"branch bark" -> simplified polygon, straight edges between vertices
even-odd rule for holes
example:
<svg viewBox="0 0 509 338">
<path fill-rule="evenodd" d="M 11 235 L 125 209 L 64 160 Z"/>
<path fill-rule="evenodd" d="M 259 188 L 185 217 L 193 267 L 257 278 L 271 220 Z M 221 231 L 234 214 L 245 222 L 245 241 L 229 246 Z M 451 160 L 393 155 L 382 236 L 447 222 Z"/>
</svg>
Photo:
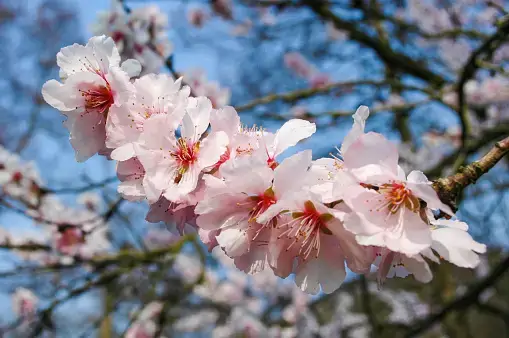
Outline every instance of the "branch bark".
<svg viewBox="0 0 509 338">
<path fill-rule="evenodd" d="M 437 179 L 433 184 L 433 186 L 441 200 L 455 210 L 456 210 L 456 199 L 461 192 L 469 185 L 475 183 L 482 175 L 486 173 L 498 163 L 503 157 L 509 153 L 509 137 L 506 138 L 496 143 L 492 149 L 480 159 L 464 167 L 460 168 L 459 172 L 453 175 L 443 178 Z"/>
<path fill-rule="evenodd" d="M 347 88 L 364 85 L 377 87 L 390 86 L 404 90 L 412 90 L 424 92 L 431 95 L 434 94 L 424 88 L 417 86 L 406 85 L 398 81 L 394 81 L 390 79 L 386 79 L 382 81 L 372 80 L 358 80 L 332 83 L 319 88 L 310 88 L 292 91 L 285 93 L 273 94 L 253 100 L 245 104 L 241 105 L 235 107 L 238 112 L 244 111 L 256 107 L 256 106 L 271 103 L 280 100 L 286 102 L 296 102 L 296 101 L 318 95 L 328 94 L 336 89 Z"/>
</svg>

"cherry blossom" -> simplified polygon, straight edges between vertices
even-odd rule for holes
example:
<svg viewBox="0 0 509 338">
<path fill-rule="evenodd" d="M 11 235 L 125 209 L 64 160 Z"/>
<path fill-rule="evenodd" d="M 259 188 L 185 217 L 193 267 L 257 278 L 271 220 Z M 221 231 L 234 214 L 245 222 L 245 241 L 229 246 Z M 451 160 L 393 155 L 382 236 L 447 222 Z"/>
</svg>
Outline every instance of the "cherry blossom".
<svg viewBox="0 0 509 338">
<path fill-rule="evenodd" d="M 47 81 L 41 90 L 45 101 L 68 117 L 64 124 L 69 129 L 71 143 L 76 151 L 76 160 L 83 161 L 105 149 L 106 127 L 110 106 L 119 106 L 126 103 L 134 89 L 129 80 L 129 74 L 134 75 L 138 72 L 135 62 L 126 62 L 122 65 L 123 69 L 119 67 L 120 57 L 112 39 L 102 36 L 91 38 L 86 46 L 75 44 L 69 47 L 64 47 L 57 55 L 57 63 L 61 70 L 61 75 L 64 79 L 63 83 L 53 80 Z"/>
<path fill-rule="evenodd" d="M 305 58 L 304 56 L 297 52 L 291 52 L 284 55 L 284 62 L 286 66 L 296 74 L 301 77 L 305 78 L 309 78 L 313 72 L 313 68 Z"/>
<path fill-rule="evenodd" d="M 15 291 L 12 296 L 12 306 L 14 314 L 18 317 L 23 319 L 23 321 L 31 321 L 36 314 L 38 304 L 39 300 L 37 296 L 30 290 L 20 287 L 18 287 Z"/>
<path fill-rule="evenodd" d="M 128 104 L 111 108 L 108 123 L 108 127 L 106 144 L 108 148 L 114 149 L 111 155 L 112 158 L 119 161 L 124 161 L 131 158 L 135 155 L 133 146 L 138 140 L 142 132 L 145 121 L 154 116 L 161 115 L 172 115 L 174 123 L 173 128 L 176 129 L 179 121 L 184 117 L 190 90 L 187 86 L 181 89 L 182 78 L 175 81 L 167 74 L 149 74 L 135 80 L 134 84 L 136 96 L 131 98 Z"/>
<path fill-rule="evenodd" d="M 274 331 L 244 313 L 258 313 L 263 306 L 253 297 L 246 297 L 247 277 L 235 269 L 254 275 L 262 282 L 295 274 L 294 283 L 307 294 L 330 293 L 339 288 L 346 276 L 346 267 L 358 274 L 370 274 L 371 264 L 376 264 L 379 287 L 388 277 L 413 275 L 418 281 L 427 282 L 433 277 L 427 261 L 439 262 L 437 255 L 460 267 L 477 267 L 485 246 L 471 239 L 466 224 L 456 220 L 437 219 L 432 212 L 440 210 L 453 217 L 453 211 L 440 200 L 425 175 L 415 169 L 405 176 L 397 146 L 378 133 L 365 131 L 370 109 L 361 105 L 353 115 L 353 124 L 334 156 L 313 160 L 308 149 L 283 159 L 283 152 L 316 133 L 316 125 L 306 120 L 292 118 L 273 133 L 259 126 L 245 127 L 234 107 L 228 106 L 229 92 L 206 80 L 202 73 L 191 73 L 178 80 L 164 74 L 149 74 L 130 82 L 140 69 L 134 61 L 120 63 L 120 55 L 112 38 L 93 37 L 86 46 L 75 45 L 63 48 L 57 57 L 63 83 L 52 80 L 44 84 L 43 95 L 47 102 L 65 113 L 78 160 L 85 160 L 96 153 L 116 161 L 116 171 L 120 182 L 118 192 L 129 201 L 147 200 L 150 206 L 145 219 L 150 223 L 164 222 L 168 230 L 165 237 L 155 228 L 149 228 L 146 243 L 149 247 L 159 248 L 175 243 L 180 235 L 196 233 L 212 254 L 232 268 L 227 283 L 210 272 L 203 274 L 196 259 L 181 253 L 174 262 L 182 281 L 192 285 L 200 275 L 210 282 L 209 287 L 198 289 L 197 294 L 209 300 L 234 306 L 234 313 L 246 317 L 215 329 L 217 334 L 293 335 L 298 322 L 309 326 L 309 333 L 317 330 L 301 311 L 308 299 L 295 294 L 293 303 L 283 310 L 284 316 L 296 326 L 286 331 Z M 50 224 L 36 242 L 52 247 L 40 260 L 62 262 L 90 258 L 110 250 L 107 224 L 101 216 L 95 198 L 84 198 L 82 209 L 68 208 L 57 199 L 46 196 L 36 172 L 6 150 L 0 153 L 0 186 L 7 196 L 32 206 L 26 213 L 37 222 Z M 479 82 L 471 81 L 465 86 L 468 101 L 496 108 L 505 103 L 504 79 L 487 78 Z M 286 65 L 315 88 L 329 84 L 329 76 L 318 71 L 298 53 L 288 53 L 285 58 Z M 165 20 L 151 11 L 130 13 L 130 28 L 140 31 L 165 26 Z M 150 319 L 136 319 L 127 334 L 153 336 L 158 326 Z M 422 29 L 431 30 L 448 25 L 436 18 Z M 429 135 L 424 140 L 423 152 L 439 141 Z M 388 101 L 401 106 L 403 97 L 391 93 Z M 458 140 L 459 136 L 450 130 L 450 140 Z M 184 331 L 197 323 L 182 323 Z M 255 285 L 256 292 L 271 293 Z M 229 4 L 214 1 L 213 6 Z"/>
<path fill-rule="evenodd" d="M 360 244 L 386 247 L 393 251 L 411 255 L 418 253 L 431 245 L 431 235 L 427 221 L 422 215 L 422 208 L 439 209 L 452 215 L 453 213 L 448 206 L 442 203 L 422 172 L 416 171 L 411 172 L 406 179 L 398 163 L 398 156 L 396 147 L 380 135 L 373 133 L 367 133 L 359 137 L 348 149 L 344 154 L 344 164 L 358 183 L 349 187 L 349 193 L 344 195 L 344 201 L 352 210 L 345 221 L 345 227 L 357 235 L 356 239 Z M 420 200 L 424 201 L 426 205 L 422 205 Z"/>
<path fill-rule="evenodd" d="M 154 337 L 157 331 L 157 327 L 156 323 L 157 317 L 163 308 L 163 304 L 159 302 L 151 302 L 143 308 L 143 309 L 136 317 L 136 319 L 129 328 L 126 333 L 126 337 L 131 338 L 147 338 Z"/>
<path fill-rule="evenodd" d="M 460 267 L 471 268 L 478 266 L 480 259 L 478 254 L 486 252 L 486 246 L 475 241 L 467 232 L 468 226 L 466 223 L 455 220 L 438 219 L 430 221 L 430 226 L 432 241 L 430 248 L 425 249 L 416 255 L 410 256 L 384 248 L 373 248 L 376 258 L 374 264 L 378 266 L 377 279 L 380 287 L 386 278 L 399 277 L 407 277 L 410 273 L 419 281 L 425 283 L 430 282 L 432 278 L 432 273 L 425 258 L 439 264 L 438 258 L 443 259 L 448 261 Z M 427 215 L 428 219 L 433 219 L 433 214 L 428 210 Z"/>
<path fill-rule="evenodd" d="M 0 191 L 13 199 L 18 199 L 35 208 L 40 203 L 40 199 L 42 192 L 40 188 L 41 182 L 38 171 L 36 169 L 33 163 L 24 163 L 17 155 L 13 154 L 6 149 L 0 146 Z"/>
<path fill-rule="evenodd" d="M 275 220 L 267 219 L 261 224 L 256 219 L 262 214 L 284 194 L 296 189 L 296 179 L 305 175 L 311 160 L 311 153 L 306 151 L 285 159 L 274 171 L 264 165 L 260 166 L 254 170 L 248 171 L 249 163 L 244 167 L 245 173 L 241 175 L 224 176 L 224 181 L 211 177 L 207 178 L 206 183 L 209 188 L 203 200 L 199 202 L 195 210 L 198 215 L 197 223 L 200 228 L 207 230 L 214 230 L 219 229 L 222 231 L 216 237 L 219 244 L 229 256 L 235 258 L 235 265 L 244 271 L 253 273 L 261 271 L 266 267 L 268 250 L 268 245 Z"/>
<path fill-rule="evenodd" d="M 111 10 L 98 13 L 97 21 L 90 28 L 93 33 L 97 35 L 106 35 L 111 37 L 114 41 L 120 53 L 122 60 L 133 59 L 137 60 L 142 66 L 141 72 L 144 74 L 155 72 L 159 72 L 165 61 L 171 54 L 173 48 L 167 36 L 168 22 L 167 15 L 163 13 L 159 7 L 153 5 L 135 8 L 128 13 L 120 0 L 112 0 Z"/>
<path fill-rule="evenodd" d="M 311 136 L 316 130 L 316 125 L 308 121 L 300 119 L 291 119 L 283 124 L 283 126 L 274 133 L 263 133 L 260 141 L 261 147 L 253 153 L 253 157 L 265 164 L 271 169 L 275 169 L 278 166 L 277 157 L 289 148 L 294 146 L 299 142 Z"/>
<path fill-rule="evenodd" d="M 183 75 L 183 79 L 186 84 L 190 86 L 194 95 L 199 96 L 205 96 L 211 101 L 214 108 L 221 108 L 229 104 L 231 94 L 229 88 L 222 88 L 218 82 L 208 80 L 206 76 L 205 72 L 199 69 L 196 69 L 185 72 Z"/>
<path fill-rule="evenodd" d="M 208 127 L 212 106 L 210 100 L 202 97 L 198 99 L 192 98 L 184 116 L 180 122 L 181 137 L 177 137 L 172 130 L 174 126 L 174 117 L 160 115 L 146 121 L 140 145 L 136 147 L 136 154 L 146 171 L 143 184 L 148 201 L 152 203 L 158 200 L 162 193 L 169 201 L 178 201 L 182 196 L 191 192 L 196 188 L 201 172 L 217 163 L 220 157 L 226 150 L 228 138 L 224 132 L 215 132 L 203 138 L 201 137 Z"/>
<path fill-rule="evenodd" d="M 223 131 L 228 137 L 228 146 L 226 151 L 221 157 L 215 167 L 216 170 L 223 164 L 227 162 L 230 164 L 237 158 L 241 158 L 245 156 L 251 156 L 256 150 L 260 149 L 263 137 L 267 135 L 273 135 L 273 134 L 255 126 L 249 127 L 242 125 L 238 114 L 234 108 L 230 106 L 223 107 L 225 108 L 212 111 L 210 121 L 212 132 Z"/>
<path fill-rule="evenodd" d="M 189 23 L 198 28 L 200 28 L 204 26 L 206 20 L 208 19 L 208 15 L 207 14 L 203 9 L 199 8 L 193 8 L 188 11 L 188 19 Z"/>
<path fill-rule="evenodd" d="M 295 192 L 282 196 L 258 218 L 258 222 L 266 222 L 284 214 L 288 216 L 277 220 L 271 245 L 274 272 L 282 277 L 286 277 L 292 272 L 292 268 L 296 265 L 296 282 L 304 291 L 315 294 L 319 291 L 319 284 L 324 292 L 329 293 L 335 290 L 339 287 L 346 276 L 345 261 L 353 271 L 364 273 L 368 271 L 372 263 L 365 249 L 356 242 L 353 234 L 344 229 L 342 222 L 346 213 L 342 210 L 329 208 L 319 202 L 319 198 L 309 193 Z"/>
</svg>

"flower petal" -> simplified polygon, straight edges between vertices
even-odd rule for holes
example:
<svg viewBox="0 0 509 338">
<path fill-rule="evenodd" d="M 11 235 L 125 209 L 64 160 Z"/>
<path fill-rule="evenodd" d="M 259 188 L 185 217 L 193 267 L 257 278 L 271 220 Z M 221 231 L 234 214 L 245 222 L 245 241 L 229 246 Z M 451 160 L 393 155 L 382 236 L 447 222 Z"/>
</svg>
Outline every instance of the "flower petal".
<svg viewBox="0 0 509 338">
<path fill-rule="evenodd" d="M 300 141 L 311 136 L 316 130 L 316 125 L 308 121 L 299 119 L 293 119 L 286 122 L 277 132 L 275 136 L 273 146 L 274 144 L 274 158 L 280 154 L 285 150 L 292 146 L 296 145 Z"/>
</svg>

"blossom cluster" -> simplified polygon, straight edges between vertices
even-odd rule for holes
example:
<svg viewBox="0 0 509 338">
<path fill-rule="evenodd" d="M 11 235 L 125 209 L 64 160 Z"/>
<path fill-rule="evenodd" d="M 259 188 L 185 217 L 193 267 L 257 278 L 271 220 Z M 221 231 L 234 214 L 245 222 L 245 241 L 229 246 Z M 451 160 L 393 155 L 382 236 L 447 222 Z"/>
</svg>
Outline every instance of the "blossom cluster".
<svg viewBox="0 0 509 338">
<path fill-rule="evenodd" d="M 99 13 L 97 20 L 91 27 L 92 33 L 98 35 L 104 34 L 110 36 L 115 42 L 123 60 L 132 58 L 137 60 L 141 63 L 143 74 L 158 72 L 163 65 L 166 59 L 171 55 L 173 48 L 167 37 L 168 21 L 167 16 L 155 5 L 140 7 L 127 11 L 121 1 L 117 0 L 112 0 L 111 10 Z"/>
<path fill-rule="evenodd" d="M 304 150 L 286 158 L 284 153 L 316 132 L 316 124 L 300 119 L 289 120 L 274 133 L 259 127 L 243 125 L 234 107 L 214 108 L 212 102 L 204 96 L 191 96 L 190 88 L 166 74 L 149 74 L 131 81 L 138 69 L 136 61 L 128 60 L 121 65 L 118 51 L 112 38 L 92 37 L 86 46 L 76 45 L 63 48 L 57 55 L 63 81 L 50 80 L 43 86 L 42 95 L 47 102 L 68 117 L 65 122 L 78 161 L 83 161 L 98 153 L 117 161 L 117 173 L 121 182 L 117 191 L 126 199 L 133 201 L 146 199 L 150 205 L 147 221 L 174 224 L 179 232 L 196 231 L 210 250 L 218 245 L 240 270 L 253 275 L 268 268 L 283 279 L 295 273 L 295 283 L 306 293 L 331 292 L 340 287 L 346 276 L 346 267 L 356 273 L 367 274 L 375 264 L 380 285 L 387 277 L 412 275 L 419 281 L 428 282 L 433 276 L 426 260 L 438 262 L 440 257 L 462 267 L 475 267 L 486 247 L 474 241 L 467 231 L 468 226 L 455 218 L 453 211 L 439 199 L 425 175 L 417 170 L 406 175 L 400 166 L 397 147 L 379 133 L 363 131 L 370 111 L 362 105 L 353 116 L 353 126 L 344 139 L 337 156 L 313 160 L 311 150 Z M 448 217 L 436 219 L 439 210 Z"/>
<path fill-rule="evenodd" d="M 115 43 L 122 61 L 131 59 L 138 61 L 142 71 L 130 74 L 132 76 L 144 75 L 151 73 L 159 73 L 165 63 L 171 55 L 172 46 L 168 39 L 168 17 L 156 5 L 143 6 L 127 11 L 123 4 L 117 0 L 113 0 L 111 10 L 99 14 L 97 20 L 91 27 L 92 32 L 97 35 L 105 35 L 111 37 Z M 217 82 L 208 80 L 205 73 L 199 69 L 192 69 L 183 73 L 183 82 L 191 88 L 193 95 L 206 97 L 211 100 L 214 108 L 221 108 L 230 102 L 230 92 L 228 88 L 222 88 Z M 200 26 L 206 18 L 206 14 L 198 8 L 190 11 L 190 21 L 194 24 Z"/>
<path fill-rule="evenodd" d="M 221 263 L 221 269 L 205 268 L 203 282 L 194 286 L 192 297 L 194 303 L 204 304 L 203 308 L 190 308 L 176 306 L 175 315 L 174 330 L 181 333 L 196 332 L 212 332 L 212 337 L 236 337 L 243 334 L 258 337 L 295 337 L 298 331 L 301 335 L 314 330 L 318 327 L 308 307 L 312 302 L 312 297 L 295 287 L 291 281 L 281 281 L 268 269 L 255 275 L 251 276 L 239 271 L 235 266 L 232 259 L 227 256 L 220 248 L 216 246 L 211 253 L 212 258 Z M 194 285 L 201 272 L 201 265 L 199 259 L 192 253 L 180 252 L 175 259 L 173 269 L 185 285 Z M 136 324 L 132 325 L 130 330 L 150 336 L 154 334 L 153 317 L 145 315 L 149 309 L 158 309 L 153 305 L 149 304 L 136 319 Z M 267 323 L 261 318 L 272 312 L 285 322 L 285 327 L 280 327 L 277 322 L 273 323 Z M 163 242 L 156 245 L 149 248 L 162 248 Z M 274 310 L 281 308 L 281 312 Z M 228 308 L 232 311 L 223 311 Z"/>
<path fill-rule="evenodd" d="M 89 258 L 97 254 L 109 251 L 110 244 L 106 237 L 107 225 L 104 219 L 98 212 L 97 196 L 85 193 L 79 197 L 80 207 L 69 207 L 42 187 L 42 181 L 34 164 L 24 162 L 16 155 L 0 146 L 0 193 L 3 197 L 4 202 L 21 212 L 34 221 L 35 225 L 42 225 L 35 228 L 18 229 L 11 232 L 1 228 L 0 244 L 12 248 L 14 253 L 23 258 L 45 264 L 70 263 L 76 258 Z M 33 246 L 33 250 L 16 250 L 20 246 Z"/>
</svg>

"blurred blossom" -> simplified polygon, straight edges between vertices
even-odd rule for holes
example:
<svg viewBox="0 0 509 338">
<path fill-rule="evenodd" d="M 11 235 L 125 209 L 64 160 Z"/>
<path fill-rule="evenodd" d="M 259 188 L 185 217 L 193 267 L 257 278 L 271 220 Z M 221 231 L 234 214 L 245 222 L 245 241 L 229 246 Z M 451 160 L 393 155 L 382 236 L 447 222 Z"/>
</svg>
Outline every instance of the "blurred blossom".
<svg viewBox="0 0 509 338">
<path fill-rule="evenodd" d="M 21 161 L 19 157 L 1 146 L 0 147 L 0 192 L 16 199 L 20 199 L 29 205 L 35 207 L 40 203 L 41 191 L 40 189 L 41 181 L 39 174 L 35 167 L 35 164 L 30 162 L 26 163 Z"/>
<path fill-rule="evenodd" d="M 208 80 L 204 71 L 200 69 L 195 69 L 185 72 L 183 75 L 184 82 L 191 87 L 193 94 L 199 96 L 203 96 L 207 97 L 211 101 L 214 108 L 221 108 L 229 104 L 231 94 L 229 89 L 221 87 L 218 82 Z"/>
<path fill-rule="evenodd" d="M 171 55 L 173 48 L 169 41 L 167 33 L 168 27 L 168 16 L 157 6 L 153 5 L 134 8 L 128 14 L 120 0 L 112 0 L 111 10 L 99 13 L 96 21 L 90 28 L 93 34 L 98 35 L 104 34 L 112 37 L 116 44 L 123 60 L 130 59 L 136 59 L 142 64 L 142 74 L 146 74 L 160 71 L 166 59 Z"/>
<path fill-rule="evenodd" d="M 190 24 L 198 28 L 202 28 L 208 18 L 208 15 L 203 8 L 192 8 L 188 10 L 187 17 Z"/>
<path fill-rule="evenodd" d="M 328 74 L 322 73 L 314 73 L 309 79 L 309 81 L 311 88 L 320 88 L 326 86 L 331 83 L 331 81 Z"/>
<path fill-rule="evenodd" d="M 214 13 L 226 20 L 232 20 L 233 18 L 233 4 L 231 0 L 210 0 L 211 4 L 211 7 Z"/>
<path fill-rule="evenodd" d="M 36 313 L 39 299 L 33 292 L 27 289 L 20 287 L 18 287 L 15 291 L 12 296 L 12 304 L 13 310 L 16 316 L 21 318 L 25 321 L 29 321 L 33 319 Z"/>
<path fill-rule="evenodd" d="M 311 66 L 307 60 L 300 53 L 296 52 L 291 52 L 284 55 L 284 62 L 287 68 L 291 70 L 297 75 L 304 78 L 309 78 L 313 72 L 313 70 Z"/>
<path fill-rule="evenodd" d="M 199 259 L 193 255 L 185 253 L 180 253 L 175 260 L 175 268 L 179 273 L 187 285 L 188 284 L 192 284 L 196 282 L 201 272 L 202 265 Z"/>
<path fill-rule="evenodd" d="M 176 330 L 184 332 L 191 332 L 198 331 L 202 329 L 206 329 L 214 326 L 219 316 L 218 312 L 211 310 L 201 310 L 186 316 L 176 321 L 174 324 Z"/>
</svg>

